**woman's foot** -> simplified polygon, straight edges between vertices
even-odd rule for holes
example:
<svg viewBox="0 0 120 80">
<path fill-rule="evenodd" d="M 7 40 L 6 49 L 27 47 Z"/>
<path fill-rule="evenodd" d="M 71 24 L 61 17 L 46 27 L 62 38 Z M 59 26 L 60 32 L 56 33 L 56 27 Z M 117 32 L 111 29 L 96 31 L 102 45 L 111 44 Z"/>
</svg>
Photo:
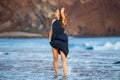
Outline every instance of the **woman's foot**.
<svg viewBox="0 0 120 80">
<path fill-rule="evenodd" d="M 64 75 L 63 78 L 63 80 L 66 80 L 67 79 L 67 75 Z"/>
<path fill-rule="evenodd" d="M 56 76 L 59 76 L 59 73 L 56 73 Z"/>
<path fill-rule="evenodd" d="M 65 72 L 64 77 L 67 77 L 67 74 Z"/>
</svg>

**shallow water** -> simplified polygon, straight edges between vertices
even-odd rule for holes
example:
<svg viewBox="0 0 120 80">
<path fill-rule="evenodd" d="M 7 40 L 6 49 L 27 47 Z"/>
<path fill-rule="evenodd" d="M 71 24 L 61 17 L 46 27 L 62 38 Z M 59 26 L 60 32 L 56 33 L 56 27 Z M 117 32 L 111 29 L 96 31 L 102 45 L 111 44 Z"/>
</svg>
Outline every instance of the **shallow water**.
<svg viewBox="0 0 120 80">
<path fill-rule="evenodd" d="M 54 73 L 53 64 L 53 58 L 50 45 L 49 44 L 47 40 L 47 38 L 38 38 L 32 39 L 34 38 L 28 39 L 0 39 L 0 80 L 120 80 L 120 64 L 113 64 L 114 62 L 119 61 L 120 61 L 120 52 L 119 45 L 120 39 L 119 37 L 117 38 L 69 38 L 69 47 L 70 51 L 68 57 L 67 56 L 68 73 L 68 77 L 66 78 L 63 77 L 62 67 L 60 57 L 59 55 L 59 68 L 60 76 L 56 77 L 55 77 Z M 93 48 L 88 48 L 91 47 Z M 116 48 L 117 46 L 117 50 Z"/>
</svg>

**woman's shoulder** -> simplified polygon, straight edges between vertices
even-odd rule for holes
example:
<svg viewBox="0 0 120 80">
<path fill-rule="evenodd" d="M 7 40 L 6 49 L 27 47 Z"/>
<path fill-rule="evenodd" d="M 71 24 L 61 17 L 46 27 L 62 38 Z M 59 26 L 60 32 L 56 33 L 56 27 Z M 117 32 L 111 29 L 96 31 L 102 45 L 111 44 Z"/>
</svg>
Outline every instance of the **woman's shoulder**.
<svg viewBox="0 0 120 80">
<path fill-rule="evenodd" d="M 57 19 L 52 19 L 52 23 L 54 23 L 56 20 Z"/>
</svg>

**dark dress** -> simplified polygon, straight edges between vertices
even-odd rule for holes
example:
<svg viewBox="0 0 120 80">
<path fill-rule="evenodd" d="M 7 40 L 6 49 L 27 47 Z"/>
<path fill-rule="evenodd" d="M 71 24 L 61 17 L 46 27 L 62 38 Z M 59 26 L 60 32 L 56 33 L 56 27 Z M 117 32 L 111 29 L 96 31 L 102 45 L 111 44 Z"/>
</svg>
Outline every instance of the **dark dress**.
<svg viewBox="0 0 120 80">
<path fill-rule="evenodd" d="M 57 20 L 53 22 L 52 27 L 52 35 L 50 45 L 55 48 L 58 49 L 58 53 L 60 54 L 60 50 L 64 52 L 65 56 L 67 57 L 69 51 L 68 48 L 68 37 L 64 32 L 64 28 L 60 27 L 59 22 L 61 21 Z"/>
</svg>

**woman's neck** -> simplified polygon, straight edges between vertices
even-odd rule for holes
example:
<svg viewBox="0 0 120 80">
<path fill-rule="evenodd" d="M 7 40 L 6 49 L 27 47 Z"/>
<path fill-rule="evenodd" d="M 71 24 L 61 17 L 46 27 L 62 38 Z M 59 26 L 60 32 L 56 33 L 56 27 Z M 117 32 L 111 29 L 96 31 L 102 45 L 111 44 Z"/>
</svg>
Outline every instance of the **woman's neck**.
<svg viewBox="0 0 120 80">
<path fill-rule="evenodd" d="M 55 18 L 58 20 L 61 18 L 57 17 Z"/>
</svg>

